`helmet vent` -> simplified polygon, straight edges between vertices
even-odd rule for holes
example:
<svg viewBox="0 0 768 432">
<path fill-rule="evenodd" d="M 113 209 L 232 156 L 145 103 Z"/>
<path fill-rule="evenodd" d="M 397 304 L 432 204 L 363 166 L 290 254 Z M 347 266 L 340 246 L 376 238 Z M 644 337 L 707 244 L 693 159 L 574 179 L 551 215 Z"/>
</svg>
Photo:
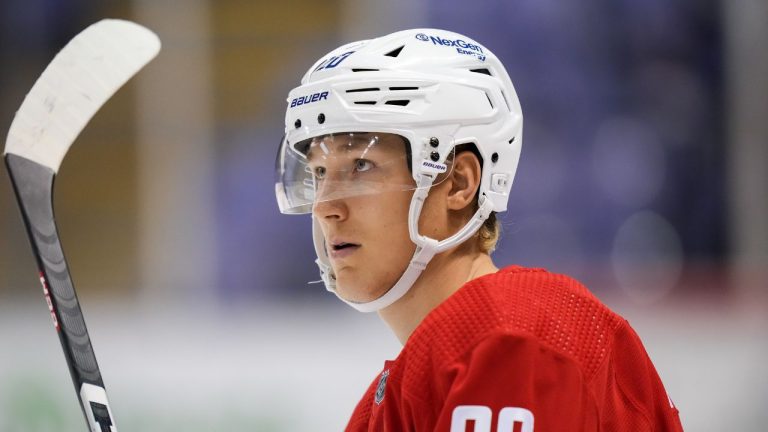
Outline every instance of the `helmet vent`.
<svg viewBox="0 0 768 432">
<path fill-rule="evenodd" d="M 417 90 L 419 89 L 419 87 L 389 87 L 389 90 L 394 91 Z"/>
<path fill-rule="evenodd" d="M 379 71 L 379 69 L 365 68 L 354 68 L 353 67 L 352 72 L 364 72 Z"/>
<path fill-rule="evenodd" d="M 406 106 L 411 102 L 408 100 L 390 100 L 385 102 L 386 105 L 393 105 L 402 106 Z"/>
<path fill-rule="evenodd" d="M 350 93 L 365 92 L 379 91 L 381 89 L 377 88 L 356 88 L 358 89 L 354 89 L 346 90 L 346 93 Z"/>
<path fill-rule="evenodd" d="M 479 68 L 477 69 L 470 69 L 471 72 L 479 73 L 484 74 L 490 76 L 492 76 L 491 72 L 486 68 Z"/>
<path fill-rule="evenodd" d="M 489 94 L 486 92 L 485 94 L 490 105 L 493 110 L 494 106 Z"/>
<path fill-rule="evenodd" d="M 404 47 L 406 45 L 403 45 L 383 55 L 393 57 L 398 57 L 398 56 Z"/>
<path fill-rule="evenodd" d="M 359 105 L 375 105 L 376 103 L 376 101 L 355 101 L 354 104 Z"/>
</svg>

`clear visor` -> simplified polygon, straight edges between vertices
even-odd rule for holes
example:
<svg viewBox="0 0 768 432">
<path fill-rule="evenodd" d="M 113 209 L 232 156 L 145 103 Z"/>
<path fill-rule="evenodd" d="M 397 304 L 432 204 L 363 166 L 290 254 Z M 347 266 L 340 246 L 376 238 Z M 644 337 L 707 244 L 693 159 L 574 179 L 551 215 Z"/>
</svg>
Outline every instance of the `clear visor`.
<svg viewBox="0 0 768 432">
<path fill-rule="evenodd" d="M 417 187 L 411 172 L 410 142 L 400 135 L 389 133 L 349 132 L 320 136 L 293 143 L 284 140 L 278 154 L 276 172 L 276 194 L 281 213 L 293 214 L 310 213 L 315 203 L 392 192 L 414 191 Z M 452 157 L 448 157 L 446 164 L 432 163 L 432 171 L 437 177 L 433 184 L 441 182 L 451 170 Z"/>
</svg>

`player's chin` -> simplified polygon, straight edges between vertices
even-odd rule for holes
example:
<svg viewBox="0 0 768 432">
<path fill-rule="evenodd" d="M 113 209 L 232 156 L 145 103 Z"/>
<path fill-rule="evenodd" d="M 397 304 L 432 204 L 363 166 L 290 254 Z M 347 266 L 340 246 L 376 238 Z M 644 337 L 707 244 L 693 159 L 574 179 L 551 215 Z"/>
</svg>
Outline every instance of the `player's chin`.
<svg viewBox="0 0 768 432">
<path fill-rule="evenodd" d="M 375 300 L 383 295 L 383 290 L 377 288 L 364 278 L 356 277 L 353 272 L 348 269 L 336 274 L 336 291 L 345 300 L 358 303 L 365 303 Z"/>
</svg>

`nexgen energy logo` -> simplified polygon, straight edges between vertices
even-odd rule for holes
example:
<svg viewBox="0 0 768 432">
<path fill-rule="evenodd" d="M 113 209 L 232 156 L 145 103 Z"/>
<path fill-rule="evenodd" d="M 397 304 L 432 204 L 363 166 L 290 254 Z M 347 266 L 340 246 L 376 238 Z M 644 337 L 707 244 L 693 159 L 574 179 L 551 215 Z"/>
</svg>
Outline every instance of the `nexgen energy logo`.
<svg viewBox="0 0 768 432">
<path fill-rule="evenodd" d="M 458 53 L 466 55 L 471 55 L 476 57 L 483 62 L 486 58 L 483 49 L 480 45 L 467 42 L 462 39 L 451 39 L 427 35 L 423 33 L 419 33 L 414 37 L 417 39 L 424 42 L 430 42 L 436 45 L 454 47 Z"/>
</svg>

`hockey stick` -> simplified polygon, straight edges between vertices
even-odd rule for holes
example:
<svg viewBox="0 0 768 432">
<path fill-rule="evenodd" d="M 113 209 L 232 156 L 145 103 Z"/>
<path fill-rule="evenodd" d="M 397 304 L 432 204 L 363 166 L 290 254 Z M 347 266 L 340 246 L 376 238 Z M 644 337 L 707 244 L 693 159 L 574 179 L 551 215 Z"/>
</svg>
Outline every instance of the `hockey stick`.
<svg viewBox="0 0 768 432">
<path fill-rule="evenodd" d="M 111 96 L 159 52 L 160 42 L 154 33 L 132 22 L 117 20 L 104 20 L 88 27 L 69 42 L 55 57 L 26 96 L 10 127 L 4 152 L 5 160 L 40 273 L 40 279 L 48 306 L 63 349 L 81 406 L 91 432 L 116 432 L 104 385 L 60 243 L 54 219 L 52 197 L 54 179 L 66 152 L 90 119 Z"/>
</svg>

